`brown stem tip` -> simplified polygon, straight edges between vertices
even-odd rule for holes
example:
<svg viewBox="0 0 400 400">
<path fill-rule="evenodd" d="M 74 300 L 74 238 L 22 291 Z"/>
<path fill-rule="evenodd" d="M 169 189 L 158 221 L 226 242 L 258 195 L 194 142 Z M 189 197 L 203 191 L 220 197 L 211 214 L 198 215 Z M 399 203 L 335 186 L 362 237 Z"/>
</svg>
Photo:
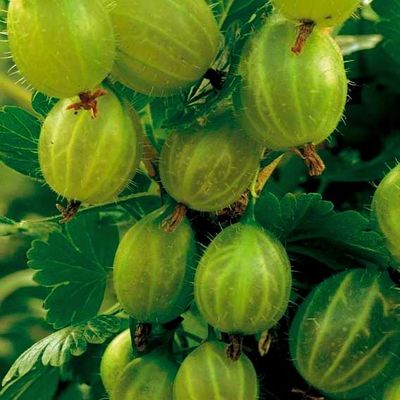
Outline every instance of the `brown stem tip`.
<svg viewBox="0 0 400 400">
<path fill-rule="evenodd" d="M 175 208 L 172 214 L 163 221 L 161 225 L 164 230 L 169 233 L 173 233 L 182 222 L 187 212 L 187 208 L 184 204 L 180 203 L 175 207 Z"/>
<path fill-rule="evenodd" d="M 136 328 L 134 336 L 134 342 L 139 352 L 143 352 L 147 349 L 148 340 L 150 336 L 152 328 L 152 325 L 149 323 L 138 323 L 136 327 Z"/>
<path fill-rule="evenodd" d="M 80 110 L 89 110 L 93 119 L 98 116 L 98 104 L 97 99 L 107 94 L 106 90 L 99 89 L 94 92 L 83 92 L 79 94 L 79 101 L 68 106 L 66 110 L 73 110 L 76 112 Z"/>
<path fill-rule="evenodd" d="M 301 21 L 295 43 L 291 50 L 294 54 L 299 55 L 303 50 L 307 40 L 314 30 L 315 24 L 313 21 L 307 20 L 303 20 L 305 21 Z"/>
<path fill-rule="evenodd" d="M 322 174 L 326 168 L 322 158 L 318 155 L 315 144 L 306 144 L 303 149 L 293 148 L 293 151 L 304 160 L 309 170 L 309 176 L 318 176 Z"/>
<path fill-rule="evenodd" d="M 237 361 L 239 359 L 242 352 L 242 347 L 243 339 L 241 336 L 237 335 L 229 335 L 229 344 L 226 353 L 228 358 L 233 361 Z"/>
<path fill-rule="evenodd" d="M 269 333 L 269 331 L 264 331 L 261 335 L 258 345 L 259 354 L 263 357 L 267 355 L 271 346 L 272 340 L 271 336 Z"/>
<path fill-rule="evenodd" d="M 66 223 L 70 221 L 74 218 L 78 211 L 81 205 L 81 202 L 76 200 L 70 200 L 67 205 L 68 206 L 64 207 L 60 204 L 56 204 L 56 207 L 61 214 L 62 214 L 62 218 L 59 222 L 62 224 Z"/>
</svg>

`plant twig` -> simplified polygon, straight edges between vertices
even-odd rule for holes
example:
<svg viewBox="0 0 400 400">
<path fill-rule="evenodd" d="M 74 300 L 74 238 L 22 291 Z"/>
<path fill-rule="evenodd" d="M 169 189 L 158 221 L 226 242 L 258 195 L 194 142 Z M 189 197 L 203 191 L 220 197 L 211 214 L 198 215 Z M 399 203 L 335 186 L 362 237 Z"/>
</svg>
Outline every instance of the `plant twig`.
<svg viewBox="0 0 400 400">
<path fill-rule="evenodd" d="M 282 160 L 285 154 L 282 154 L 261 170 L 258 175 L 255 185 L 252 191 L 252 196 L 258 198 L 261 193 L 265 185 L 268 181 Z"/>
<path fill-rule="evenodd" d="M 154 195 L 154 193 L 148 192 L 143 192 L 141 193 L 137 193 L 125 196 L 118 199 L 118 201 L 107 202 L 79 209 L 77 213 L 78 215 L 98 209 L 109 206 L 122 204 L 128 202 L 132 200 Z M 37 224 L 53 222 L 57 222 L 59 218 L 59 215 L 33 220 L 29 220 L 29 224 Z M 26 223 L 28 221 L 20 221 L 20 224 Z"/>
<path fill-rule="evenodd" d="M 162 223 L 161 225 L 164 230 L 169 233 L 173 233 L 182 222 L 184 219 L 187 213 L 188 209 L 184 204 L 180 203 L 178 203 L 171 215 L 166 218 Z"/>
</svg>

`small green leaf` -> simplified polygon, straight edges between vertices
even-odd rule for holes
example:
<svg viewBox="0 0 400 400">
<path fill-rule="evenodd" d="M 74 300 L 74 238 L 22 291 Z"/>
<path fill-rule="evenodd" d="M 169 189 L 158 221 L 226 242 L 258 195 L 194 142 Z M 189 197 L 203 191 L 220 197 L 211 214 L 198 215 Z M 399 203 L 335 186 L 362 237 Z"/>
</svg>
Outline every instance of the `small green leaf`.
<svg viewBox="0 0 400 400">
<path fill-rule="evenodd" d="M 32 97 L 31 104 L 32 102 L 32 107 L 36 112 L 44 117 L 46 117 L 53 107 L 58 101 L 58 99 L 49 97 L 39 92 L 35 92 Z"/>
<path fill-rule="evenodd" d="M 354 268 L 371 264 L 376 264 L 387 268 L 393 261 L 385 245 L 383 237 L 378 233 L 370 229 L 370 221 L 356 211 L 335 212 L 332 202 L 322 200 L 320 194 L 302 194 L 298 196 L 287 194 L 280 199 L 269 192 L 264 192 L 257 202 L 255 211 L 258 222 L 266 229 L 272 232 L 285 244 L 290 255 L 296 257 L 303 256 L 310 257 L 333 269 Z"/>
<path fill-rule="evenodd" d="M 1 400 L 52 400 L 57 390 L 59 381 L 59 373 L 57 369 L 49 368 L 36 368 L 21 376 L 3 388 L 3 389 L 0 393 Z"/>
<path fill-rule="evenodd" d="M 38 152 L 37 145 L 40 132 L 40 122 L 36 117 L 20 108 L 7 106 L 0 109 L 0 162 L 4 162 L 9 167 L 25 175 L 38 180 L 43 180 L 40 170 L 38 156 Z"/>
<path fill-rule="evenodd" d="M 7 385 L 9 382 L 17 380 L 40 367 L 62 367 L 70 361 L 72 357 L 78 357 L 85 353 L 89 344 L 102 344 L 111 337 L 121 330 L 121 322 L 119 318 L 108 315 L 101 315 L 95 317 L 86 323 L 67 327 L 56 332 L 48 336 L 36 343 L 22 354 L 14 363 L 3 380 L 3 385 Z"/>
<path fill-rule="evenodd" d="M 35 281 L 40 284 L 52 288 L 50 295 L 45 299 L 44 307 L 48 311 L 46 319 L 56 328 L 60 328 L 72 323 L 78 323 L 83 322 L 96 315 L 102 301 L 106 285 L 107 274 L 113 264 L 113 260 L 119 238 L 117 226 L 107 224 L 102 221 L 98 213 L 91 212 L 79 215 L 74 220 L 67 224 L 63 232 L 52 232 L 46 241 L 38 240 L 34 241 L 28 253 L 29 266 L 37 271 L 34 277 Z"/>
</svg>

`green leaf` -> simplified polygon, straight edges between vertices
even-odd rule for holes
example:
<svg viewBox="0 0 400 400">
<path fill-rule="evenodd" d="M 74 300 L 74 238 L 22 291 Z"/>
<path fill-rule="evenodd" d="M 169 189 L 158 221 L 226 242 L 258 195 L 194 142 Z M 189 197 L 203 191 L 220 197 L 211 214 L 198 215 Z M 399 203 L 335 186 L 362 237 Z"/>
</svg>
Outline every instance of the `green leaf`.
<svg viewBox="0 0 400 400">
<path fill-rule="evenodd" d="M 153 98 L 137 92 L 118 82 L 113 83 L 109 82 L 107 83 L 120 98 L 124 99 L 138 112 L 140 111 L 148 104 L 153 100 Z"/>
<path fill-rule="evenodd" d="M 147 196 L 142 196 L 131 200 L 126 202 L 121 203 L 121 206 L 127 211 L 128 211 L 131 216 L 138 220 L 139 219 L 160 207 L 161 207 L 161 200 L 159 196 L 153 195 L 145 195 Z"/>
<path fill-rule="evenodd" d="M 387 138 L 381 151 L 378 156 L 371 160 L 367 161 L 361 160 L 359 151 L 346 149 L 338 155 L 334 155 L 329 151 L 321 151 L 321 155 L 325 162 L 326 166 L 326 170 L 320 179 L 323 181 L 325 186 L 332 182 L 367 182 L 382 179 L 390 169 L 397 165 L 400 155 L 400 135 L 396 133 Z"/>
<path fill-rule="evenodd" d="M 107 274 L 113 264 L 113 260 L 119 238 L 117 226 L 107 224 L 102 221 L 98 213 L 92 212 L 79 215 L 72 221 L 66 225 L 63 232 L 54 232 L 50 234 L 47 241 L 38 240 L 34 241 L 28 253 L 29 266 L 37 271 L 34 277 L 35 281 L 40 284 L 52 288 L 51 292 L 44 302 L 44 307 L 48 312 L 46 318 L 49 323 L 53 324 L 55 328 L 60 328 L 72 323 L 78 323 L 83 322 L 96 315 L 102 302 L 106 285 Z"/>
<path fill-rule="evenodd" d="M 261 8 L 266 6 L 267 2 L 264 0 L 208 0 L 208 2 L 212 8 L 220 27 L 223 31 L 234 21 L 240 21 L 244 23 L 248 22 L 251 17 L 255 12 Z"/>
<path fill-rule="evenodd" d="M 38 156 L 37 144 L 40 132 L 40 121 L 35 117 L 21 108 L 7 106 L 0 109 L 0 162 L 3 162 L 11 168 L 34 179 L 43 180 L 40 170 Z"/>
<path fill-rule="evenodd" d="M 188 343 L 188 348 L 196 346 L 200 343 L 198 338 L 202 341 L 206 340 L 208 333 L 208 325 L 200 313 L 196 305 L 192 304 L 189 310 L 185 312 L 182 316 L 184 319 L 182 323 L 182 327 Z"/>
<path fill-rule="evenodd" d="M 46 337 L 35 344 L 18 357 L 2 381 L 4 385 L 27 374 L 41 366 L 55 367 L 59 368 L 64 366 L 70 361 L 72 357 L 78 357 L 84 354 L 88 348 L 88 344 L 102 344 L 115 334 L 120 331 L 121 322 L 119 318 L 109 315 L 101 315 L 95 317 L 86 323 L 67 327 L 56 332 Z"/>
<path fill-rule="evenodd" d="M 100 378 L 99 373 L 101 361 L 104 351 L 110 340 L 107 340 L 102 346 L 97 344 L 89 344 L 85 353 L 78 357 L 73 357 L 68 364 L 68 368 L 65 368 L 66 377 L 74 381 L 92 386 L 97 384 L 97 382 Z M 110 336 L 111 341 L 121 330 L 127 328 L 127 320 L 120 320 L 120 328 L 117 333 Z"/>
<path fill-rule="evenodd" d="M 8 385 L 4 387 L 0 394 L 1 400 L 52 400 L 57 390 L 59 381 L 59 374 L 58 370 L 51 368 L 37 368 L 30 371 L 30 372 L 19 377 Z"/>
<path fill-rule="evenodd" d="M 400 54 L 399 50 L 400 46 L 400 2 L 398 1 L 377 0 L 373 2 L 373 8 L 379 15 L 381 19 L 377 26 L 378 31 L 385 37 L 385 41 L 384 46 L 387 52 L 400 64 Z"/>
<path fill-rule="evenodd" d="M 291 153 L 286 153 L 277 170 L 267 182 L 265 187 L 269 191 L 280 197 L 287 193 L 300 191 L 301 185 L 302 184 L 307 181 L 308 177 L 307 169 L 303 160 L 299 157 Z M 262 167 L 267 165 L 281 154 L 278 152 L 271 152 L 270 156 L 266 157 L 266 159 L 262 160 Z"/>
<path fill-rule="evenodd" d="M 58 101 L 58 99 L 49 97 L 39 92 L 35 92 L 32 97 L 31 104 L 32 102 L 32 107 L 36 112 L 44 117 L 46 117 L 53 107 Z"/>
<path fill-rule="evenodd" d="M 159 153 L 162 147 L 162 143 L 158 140 L 157 136 L 157 132 L 160 128 L 163 122 L 167 119 L 167 115 L 168 103 L 163 99 L 155 99 L 152 103 L 147 105 L 140 113 L 141 120 L 145 133 L 151 144 Z"/>
<path fill-rule="evenodd" d="M 310 257 L 333 269 L 354 268 L 374 264 L 386 267 L 393 261 L 385 245 L 384 238 L 378 233 L 370 229 L 370 221 L 356 211 L 335 212 L 333 204 L 323 200 L 319 194 L 303 194 L 296 196 L 289 193 L 280 199 L 270 192 L 264 192 L 257 202 L 255 210 L 257 220 L 264 228 L 272 232 L 285 244 L 289 254 L 293 257 Z"/>
<path fill-rule="evenodd" d="M 14 225 L 15 223 L 15 221 L 4 216 L 0 216 L 0 224 L 10 225 Z"/>
</svg>

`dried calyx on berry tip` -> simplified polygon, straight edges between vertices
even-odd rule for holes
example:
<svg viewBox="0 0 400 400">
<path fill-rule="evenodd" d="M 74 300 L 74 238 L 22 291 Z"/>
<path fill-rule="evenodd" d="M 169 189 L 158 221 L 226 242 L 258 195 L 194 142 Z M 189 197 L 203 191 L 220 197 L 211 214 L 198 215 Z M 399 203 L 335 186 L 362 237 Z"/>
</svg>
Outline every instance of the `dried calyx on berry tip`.
<svg viewBox="0 0 400 400">
<path fill-rule="evenodd" d="M 311 32 L 306 46 L 300 55 L 295 55 L 290 49 L 297 36 L 297 29 L 294 23 L 278 17 L 270 17 L 259 32 L 252 37 L 244 50 L 239 67 L 241 78 L 240 88 L 234 95 L 234 103 L 237 117 L 243 128 L 250 136 L 270 150 L 276 151 L 300 148 L 298 152 L 305 160 L 310 169 L 311 175 L 319 175 L 325 166 L 316 153 L 315 146 L 327 139 L 334 131 L 342 118 L 347 98 L 348 83 L 342 54 L 333 39 L 321 30 L 315 29 Z"/>
<path fill-rule="evenodd" d="M 306 44 L 308 38 L 315 27 L 316 29 L 336 26 L 342 23 L 352 15 L 357 8 L 361 5 L 361 0 L 337 0 L 333 1 L 305 0 L 271 0 L 273 5 L 278 12 L 298 26 L 298 34 L 296 39 L 292 48 L 293 53 L 300 54 L 303 50 Z"/>
<path fill-rule="evenodd" d="M 124 104 L 118 98 L 112 91 L 108 90 L 107 95 L 97 98 L 101 111 L 95 119 L 87 110 L 77 111 L 77 115 L 67 109 L 76 102 L 77 97 L 61 100 L 54 106 L 45 119 L 41 129 L 38 148 L 40 168 L 46 182 L 53 190 L 66 199 L 71 200 L 67 208 L 61 210 L 66 220 L 72 218 L 80 203 L 93 204 L 98 204 L 115 201 L 120 192 L 127 187 L 135 174 L 141 158 L 143 129 L 138 115 Z"/>
</svg>

